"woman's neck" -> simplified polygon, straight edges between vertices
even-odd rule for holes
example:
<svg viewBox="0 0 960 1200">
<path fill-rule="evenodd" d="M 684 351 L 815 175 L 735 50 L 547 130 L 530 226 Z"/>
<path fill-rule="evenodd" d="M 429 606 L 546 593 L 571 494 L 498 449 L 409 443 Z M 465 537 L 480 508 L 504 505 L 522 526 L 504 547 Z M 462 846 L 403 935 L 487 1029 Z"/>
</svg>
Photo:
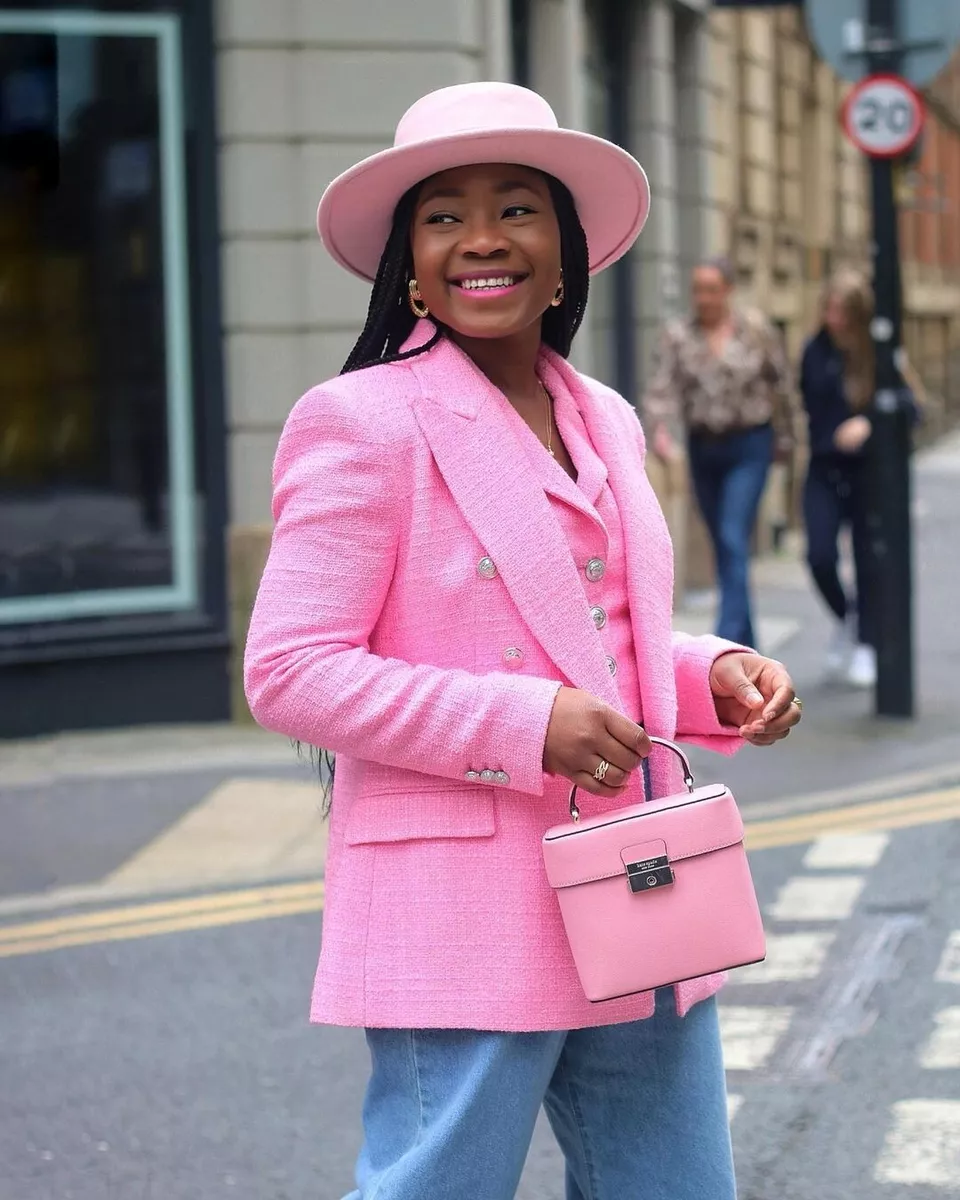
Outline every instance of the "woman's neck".
<svg viewBox="0 0 960 1200">
<path fill-rule="evenodd" d="M 502 338 L 484 338 L 466 337 L 451 330 L 450 337 L 472 360 L 488 379 L 514 403 L 520 398 L 528 396 L 538 388 L 536 365 L 540 350 L 540 330 L 537 324 L 516 334 Z"/>
</svg>

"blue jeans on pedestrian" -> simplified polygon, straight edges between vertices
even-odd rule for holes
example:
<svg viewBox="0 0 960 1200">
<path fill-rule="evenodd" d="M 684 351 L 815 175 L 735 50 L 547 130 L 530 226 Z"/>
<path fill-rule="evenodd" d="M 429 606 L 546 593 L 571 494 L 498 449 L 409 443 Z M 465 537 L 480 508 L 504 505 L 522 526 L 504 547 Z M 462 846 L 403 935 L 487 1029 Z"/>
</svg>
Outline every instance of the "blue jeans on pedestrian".
<svg viewBox="0 0 960 1200">
<path fill-rule="evenodd" d="M 697 1005 L 682 1020 L 676 1014 L 672 989 L 660 990 L 654 1017 L 644 1021 L 565 1032 L 513 1033 L 437 1030 L 367 1030 L 373 1070 L 364 1106 L 365 1141 L 357 1165 L 357 1188 L 346 1200 L 514 1200 L 541 1104 L 566 1159 L 566 1200 L 736 1200 L 716 1002 L 713 998 Z"/>
<path fill-rule="evenodd" d="M 720 607 L 717 629 L 717 636 L 752 647 L 756 646 L 751 611 L 749 576 L 751 539 L 760 502 L 773 458 L 774 434 L 772 426 L 768 425 L 719 437 L 692 431 L 689 440 L 689 459 L 694 490 L 714 548 L 720 594 Z"/>
</svg>

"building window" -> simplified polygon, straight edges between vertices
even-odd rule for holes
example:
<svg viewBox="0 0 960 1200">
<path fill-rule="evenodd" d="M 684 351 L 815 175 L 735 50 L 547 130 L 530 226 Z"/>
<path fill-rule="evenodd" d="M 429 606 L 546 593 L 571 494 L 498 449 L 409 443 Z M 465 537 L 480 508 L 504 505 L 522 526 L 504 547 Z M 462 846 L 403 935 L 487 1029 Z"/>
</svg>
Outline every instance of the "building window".
<svg viewBox="0 0 960 1200">
<path fill-rule="evenodd" d="M 0 626 L 188 613 L 200 605 L 202 505 L 197 492 L 192 349 L 180 16 L 170 12 L 127 14 L 35 9 L 0 12 L 0 379 Z"/>
</svg>

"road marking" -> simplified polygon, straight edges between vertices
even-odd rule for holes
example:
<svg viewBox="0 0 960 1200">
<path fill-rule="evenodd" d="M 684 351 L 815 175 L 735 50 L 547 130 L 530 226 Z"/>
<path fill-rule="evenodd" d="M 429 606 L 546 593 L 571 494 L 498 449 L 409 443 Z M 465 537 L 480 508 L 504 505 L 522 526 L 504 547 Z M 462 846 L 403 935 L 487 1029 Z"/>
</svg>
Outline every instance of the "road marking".
<svg viewBox="0 0 960 1200">
<path fill-rule="evenodd" d="M 782 1074 L 809 1078 L 816 1077 L 824 1078 L 833 1060 L 844 1041 L 861 1035 L 871 1028 L 877 1016 L 873 996 L 878 986 L 898 973 L 900 950 L 905 940 L 919 925 L 919 918 L 909 914 L 897 914 L 881 918 L 867 917 L 867 928 L 857 939 L 811 1005 L 805 1005 L 797 1034 L 779 1053 L 779 1067 Z"/>
<path fill-rule="evenodd" d="M 763 1066 L 771 1056 L 789 1025 L 794 1011 L 790 1006 L 742 1006 L 721 1004 L 718 1008 L 725 1066 L 728 1071 L 753 1071 Z"/>
<path fill-rule="evenodd" d="M 920 1066 L 929 1070 L 960 1069 L 960 1007 L 948 1007 L 935 1014 L 935 1028 L 920 1054 Z"/>
<path fill-rule="evenodd" d="M 764 961 L 731 972 L 730 985 L 746 985 L 801 981 L 814 978 L 818 976 L 835 937 L 833 933 L 785 933 L 767 935 L 767 955 Z"/>
<path fill-rule="evenodd" d="M 855 834 L 833 834 L 820 837 L 811 846 L 804 857 L 803 864 L 806 868 L 815 870 L 869 868 L 876 866 L 885 851 L 890 839 L 887 833 L 878 831 Z"/>
<path fill-rule="evenodd" d="M 324 885 L 321 881 L 187 897 L 179 900 L 106 909 L 0 927 L 0 958 L 35 954 L 71 947 L 215 927 L 320 910 L 324 902 Z"/>
<path fill-rule="evenodd" d="M 748 849 L 756 850 L 810 842 L 827 833 L 847 833 L 905 828 L 960 818 L 960 786 L 936 791 L 874 802 L 825 812 L 815 811 L 789 817 L 748 823 L 746 839 Z"/>
<path fill-rule="evenodd" d="M 781 888 L 775 901 L 768 909 L 769 915 L 778 921 L 810 922 L 829 921 L 840 921 L 849 918 L 865 885 L 865 877 L 857 875 L 836 875 L 818 877 L 800 876 L 789 879 Z"/>
<path fill-rule="evenodd" d="M 955 930 L 950 934 L 935 974 L 935 979 L 939 982 L 960 984 L 960 930 Z"/>
<path fill-rule="evenodd" d="M 893 1124 L 887 1134 L 882 1151 L 875 1168 L 874 1177 L 878 1182 L 911 1185 L 926 1185 L 954 1190 L 960 1183 L 960 1101 L 915 1099 L 902 1101 L 893 1105 Z"/>
<path fill-rule="evenodd" d="M 727 1105 L 728 1123 L 732 1123 L 743 1103 L 744 1096 L 736 1094 L 728 1094 L 727 1099 Z"/>
</svg>

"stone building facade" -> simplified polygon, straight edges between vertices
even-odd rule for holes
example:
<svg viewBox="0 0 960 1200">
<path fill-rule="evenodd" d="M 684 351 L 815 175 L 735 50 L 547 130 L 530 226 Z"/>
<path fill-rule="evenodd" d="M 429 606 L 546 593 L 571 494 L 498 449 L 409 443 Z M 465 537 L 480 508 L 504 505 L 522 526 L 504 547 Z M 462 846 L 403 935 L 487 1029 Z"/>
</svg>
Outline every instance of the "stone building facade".
<svg viewBox="0 0 960 1200">
<path fill-rule="evenodd" d="M 0 16 L 0 123 L 17 137 L 0 145 L 0 237 L 16 237 L 24 286 L 0 297 L 35 341 L 16 334 L 0 387 L 0 527 L 0 677 L 0 737 L 84 724 L 213 719 L 244 712 L 237 665 L 270 534 L 270 474 L 277 436 L 294 401 L 312 384 L 338 371 L 364 318 L 368 290 L 326 258 L 312 221 L 322 188 L 344 167 L 390 143 L 398 115 L 428 89 L 479 79 L 513 79 L 543 92 L 565 124 L 610 137 L 637 154 L 651 177 L 654 208 L 632 255 L 598 278 L 574 360 L 640 405 L 657 326 L 685 306 L 691 267 L 706 254 L 730 253 L 744 300 L 762 306 L 781 326 L 792 356 L 813 326 L 821 283 L 837 261 L 867 262 L 868 215 L 865 167 L 837 129 L 842 87 L 811 51 L 798 10 L 716 11 L 704 0 L 420 0 L 414 8 L 389 0 L 130 0 L 126 3 L 38 2 Z M 938 429 L 960 392 L 956 377 L 960 288 L 960 79 L 955 68 L 932 90 L 930 126 L 921 157 L 902 181 L 908 345 L 928 381 Z M 709 558 L 682 473 L 650 465 L 677 543 L 678 593 L 709 581 Z M 773 478 L 758 535 L 764 546 L 793 517 L 802 460 Z M 73 222 L 35 221 L 23 188 L 46 189 L 44 204 L 66 203 Z M 40 455 L 53 412 L 57 435 Z M 77 332 L 65 343 L 67 307 Z"/>
</svg>

